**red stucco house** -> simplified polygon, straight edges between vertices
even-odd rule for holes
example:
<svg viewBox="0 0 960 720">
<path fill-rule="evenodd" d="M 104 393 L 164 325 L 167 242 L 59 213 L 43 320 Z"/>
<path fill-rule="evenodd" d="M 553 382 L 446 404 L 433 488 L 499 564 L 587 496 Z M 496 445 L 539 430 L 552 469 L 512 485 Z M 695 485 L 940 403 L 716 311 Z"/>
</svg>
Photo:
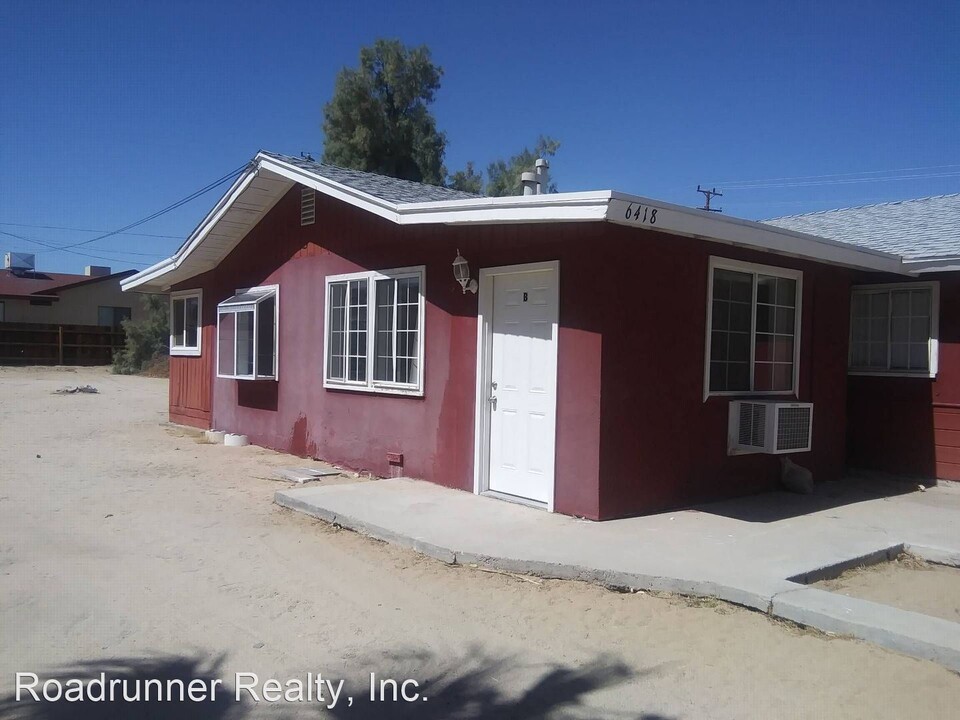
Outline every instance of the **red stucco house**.
<svg viewBox="0 0 960 720">
<path fill-rule="evenodd" d="M 170 418 L 175 422 L 245 434 L 257 444 L 386 476 L 400 474 L 593 519 L 621 517 L 772 488 L 779 474 L 778 453 L 797 451 L 790 456 L 823 480 L 841 477 L 848 460 L 848 347 L 852 288 L 866 277 L 905 278 L 910 274 L 901 255 L 611 191 L 487 198 L 261 152 L 172 257 L 124 281 L 125 290 L 170 292 L 172 312 Z"/>
<path fill-rule="evenodd" d="M 785 217 L 767 221 L 781 227 L 811 233 L 901 256 L 904 274 L 857 273 L 853 295 L 848 385 L 848 462 L 851 466 L 927 479 L 960 480 L 960 193 Z"/>
</svg>

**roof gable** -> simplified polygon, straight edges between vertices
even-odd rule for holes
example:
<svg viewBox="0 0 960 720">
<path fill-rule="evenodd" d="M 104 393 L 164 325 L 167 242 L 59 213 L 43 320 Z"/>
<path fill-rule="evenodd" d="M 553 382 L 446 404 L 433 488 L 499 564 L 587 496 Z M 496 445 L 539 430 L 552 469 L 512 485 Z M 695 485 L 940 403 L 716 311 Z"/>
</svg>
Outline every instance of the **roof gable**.
<svg viewBox="0 0 960 720">
<path fill-rule="evenodd" d="M 261 151 L 260 155 L 275 159 L 346 186 L 391 203 L 412 203 L 475 199 L 483 196 L 440 186 L 436 186 L 325 164 L 308 159 Z"/>
</svg>

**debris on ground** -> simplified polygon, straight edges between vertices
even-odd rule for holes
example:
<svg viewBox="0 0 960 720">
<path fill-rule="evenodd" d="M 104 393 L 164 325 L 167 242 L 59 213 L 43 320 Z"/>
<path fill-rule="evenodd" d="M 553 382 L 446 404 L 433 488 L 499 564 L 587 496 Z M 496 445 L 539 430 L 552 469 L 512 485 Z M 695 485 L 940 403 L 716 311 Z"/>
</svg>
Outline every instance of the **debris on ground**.
<svg viewBox="0 0 960 720">
<path fill-rule="evenodd" d="M 84 385 L 80 386 L 66 386 L 55 391 L 55 394 L 72 394 L 83 393 L 98 394 L 99 392 L 97 388 L 91 385 Z"/>
</svg>

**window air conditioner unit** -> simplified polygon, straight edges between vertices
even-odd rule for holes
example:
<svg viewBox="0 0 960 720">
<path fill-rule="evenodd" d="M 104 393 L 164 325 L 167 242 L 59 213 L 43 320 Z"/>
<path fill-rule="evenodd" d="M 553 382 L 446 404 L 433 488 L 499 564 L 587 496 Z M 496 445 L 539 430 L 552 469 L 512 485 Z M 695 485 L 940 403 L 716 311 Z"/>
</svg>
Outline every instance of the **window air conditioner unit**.
<svg viewBox="0 0 960 720">
<path fill-rule="evenodd" d="M 728 451 L 729 455 L 752 453 L 779 454 L 811 451 L 813 403 L 738 400 L 731 402 L 729 408 Z"/>
</svg>

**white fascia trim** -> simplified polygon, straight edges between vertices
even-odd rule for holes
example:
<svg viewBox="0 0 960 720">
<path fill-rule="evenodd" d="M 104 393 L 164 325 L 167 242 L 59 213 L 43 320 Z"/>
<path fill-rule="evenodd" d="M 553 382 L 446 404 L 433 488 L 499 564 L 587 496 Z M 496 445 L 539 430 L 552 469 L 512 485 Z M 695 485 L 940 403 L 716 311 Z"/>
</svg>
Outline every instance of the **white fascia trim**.
<svg viewBox="0 0 960 720">
<path fill-rule="evenodd" d="M 919 274 L 937 272 L 956 272 L 960 271 L 960 256 L 947 256 L 947 257 L 911 259 L 904 259 L 903 264 L 905 269 L 912 273 Z"/>
<path fill-rule="evenodd" d="M 392 203 L 260 153 L 174 255 L 121 282 L 122 289 L 126 291 L 151 282 L 178 268 L 203 240 L 261 169 L 313 189 L 400 225 L 435 224 L 500 224 L 609 221 L 618 224 L 649 229 L 855 268 L 899 274 L 910 274 L 898 256 L 857 247 L 760 223 L 716 214 L 610 190 L 491 198 L 475 198 L 418 203 Z M 626 220 L 623 211 L 631 204 L 657 209 L 659 215 L 656 224 Z"/>
<path fill-rule="evenodd" d="M 616 224 L 688 236 L 706 240 L 855 268 L 906 275 L 900 256 L 853 246 L 827 239 L 756 222 L 682 206 L 638 196 L 613 192 L 606 219 Z M 625 210 L 632 205 L 658 210 L 656 222 L 626 219 Z"/>
<path fill-rule="evenodd" d="M 423 203 L 409 203 L 399 206 L 400 223 L 406 225 L 433 223 L 446 224 L 511 224 L 561 221 L 584 222 L 605 220 L 609 201 L 612 195 L 611 191 L 558 193 L 536 195 L 481 198 Z"/>
<path fill-rule="evenodd" d="M 373 213 L 399 224 L 398 205 L 381 199 L 361 191 L 326 178 L 320 177 L 294 165 L 286 163 L 265 155 L 259 154 L 255 158 L 259 167 L 332 197 Z"/>
<path fill-rule="evenodd" d="M 393 203 L 328 179 L 317 176 L 303 169 L 267 156 L 258 155 L 258 160 L 262 168 L 401 225 L 428 224 L 514 223 L 556 221 L 599 221 L 605 218 L 607 205 L 612 191 L 544 194 L 528 196 L 488 197 L 413 203 Z"/>
<path fill-rule="evenodd" d="M 245 191 L 258 174 L 258 167 L 252 165 L 239 177 L 183 244 L 172 257 L 163 260 L 132 276 L 121 282 L 122 291 L 128 291 L 158 278 L 178 268 L 186 257 L 199 245 L 219 220 L 229 209 L 243 191 Z"/>
</svg>

